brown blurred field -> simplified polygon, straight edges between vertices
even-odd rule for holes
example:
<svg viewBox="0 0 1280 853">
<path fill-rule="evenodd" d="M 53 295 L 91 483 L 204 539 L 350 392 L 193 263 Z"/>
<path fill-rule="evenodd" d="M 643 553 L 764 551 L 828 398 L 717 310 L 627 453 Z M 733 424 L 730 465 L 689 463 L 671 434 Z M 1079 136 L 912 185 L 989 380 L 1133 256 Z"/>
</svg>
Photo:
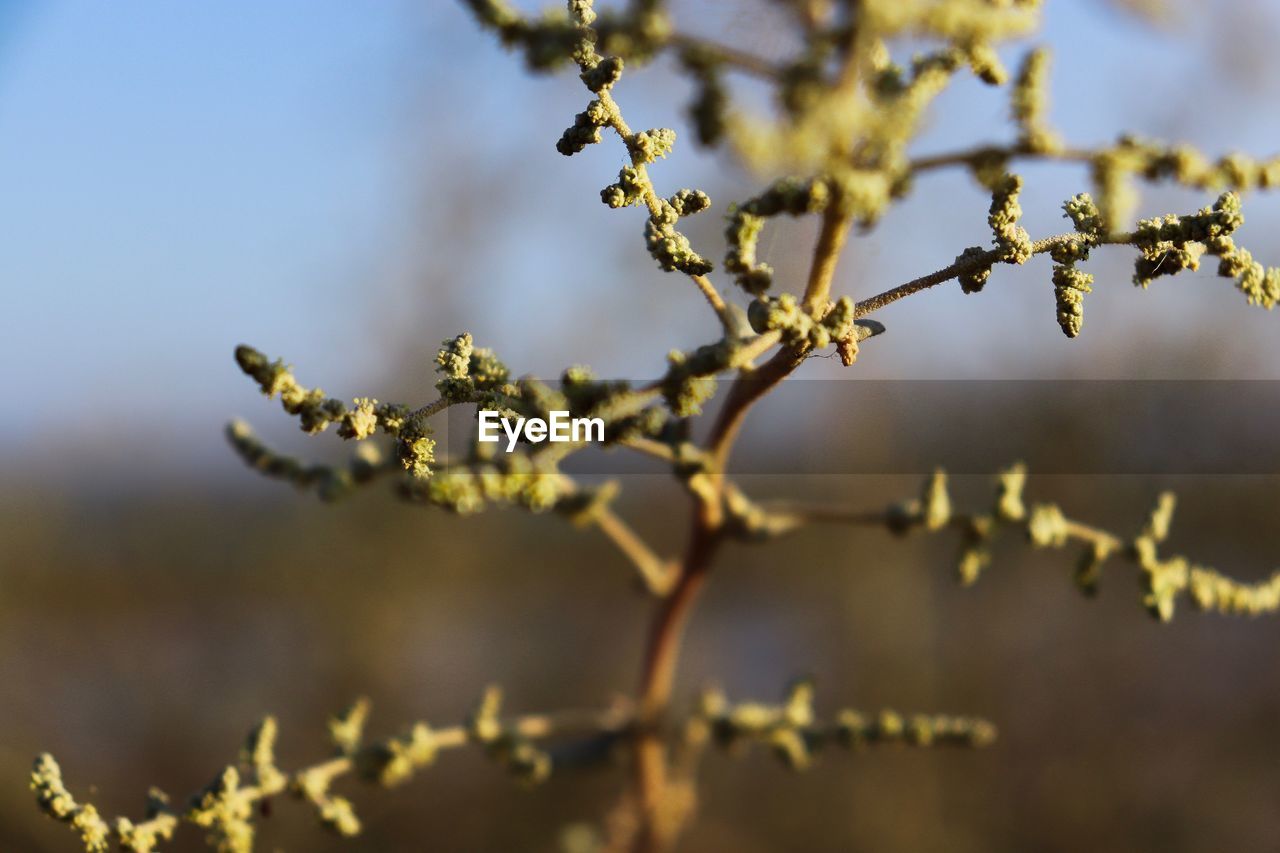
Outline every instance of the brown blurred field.
<svg viewBox="0 0 1280 853">
<path fill-rule="evenodd" d="M 0 839 L 5 850 L 72 849 L 66 830 L 38 815 L 22 785 L 27 763 L 42 748 L 61 755 L 69 783 L 111 812 L 136 813 L 150 784 L 185 795 L 233 757 L 247 726 L 264 711 L 280 715 L 283 762 L 297 764 L 322 757 L 324 717 L 360 693 L 375 698 L 374 730 L 393 729 L 414 718 L 454 722 L 490 680 L 506 686 L 513 710 L 596 704 L 632 687 L 645 613 L 623 567 L 601 540 L 557 522 L 514 514 L 460 520 L 370 497 L 339 507 L 318 506 L 246 475 L 242 484 L 218 490 L 143 487 L 114 496 L 58 498 L 29 491 L 6 514 L 1 660 L 7 676 Z M 793 674 L 812 673 L 820 683 L 820 705 L 987 714 L 1002 727 L 999 742 L 988 751 L 829 753 L 811 773 L 791 774 L 762 753 L 740 759 L 713 752 L 703 768 L 702 814 L 684 846 L 690 850 L 1134 850 L 1267 849 L 1277 833 L 1280 685 L 1276 621 L 1241 622 L 1186 612 L 1162 627 L 1140 612 L 1133 573 L 1118 563 L 1095 602 L 1081 598 L 1069 583 L 1070 557 L 1009 546 L 976 588 L 961 591 L 950 579 L 951 544 L 895 541 L 877 530 L 802 536 L 804 558 L 774 562 L 782 545 L 729 552 L 690 634 L 685 689 L 715 681 L 737 696 L 773 697 Z M 566 825 L 599 818 L 626 779 L 621 768 L 560 775 L 541 788 L 525 791 L 474 754 L 451 754 L 409 786 L 390 793 L 348 785 L 369 829 L 363 838 L 343 843 L 321 834 L 305 809 L 282 802 L 263 826 L 263 850 L 554 850 Z M 1274 481 L 1216 480 L 1190 484 L 1173 545 L 1235 567 L 1268 566 L 1275 547 L 1249 528 L 1274 514 Z M 1032 488 L 1100 516 L 1139 522 L 1152 484 L 1137 478 L 1045 478 Z M 891 494 L 915 488 L 909 479 L 858 477 L 821 483 L 830 493 Z M 642 525 L 661 537 L 652 483 L 641 485 Z M 958 491 L 980 500 L 986 488 L 967 477 Z M 756 488 L 784 495 L 793 484 L 782 478 Z M 177 849 L 198 849 L 197 833 L 187 832 Z"/>
</svg>

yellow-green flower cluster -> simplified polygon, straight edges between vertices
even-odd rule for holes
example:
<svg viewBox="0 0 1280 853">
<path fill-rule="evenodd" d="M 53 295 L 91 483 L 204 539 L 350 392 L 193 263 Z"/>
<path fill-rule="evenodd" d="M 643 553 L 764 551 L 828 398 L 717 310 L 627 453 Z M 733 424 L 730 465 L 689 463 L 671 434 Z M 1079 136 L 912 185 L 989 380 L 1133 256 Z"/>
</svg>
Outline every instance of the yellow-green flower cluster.
<svg viewBox="0 0 1280 853">
<path fill-rule="evenodd" d="M 229 766 L 203 790 L 194 796 L 189 811 L 190 820 L 208 830 L 207 840 L 221 853 L 248 853 L 252 851 L 255 833 L 252 821 L 254 799 L 242 795 L 239 773 L 235 767 Z"/>
<path fill-rule="evenodd" d="M 1070 530 L 1066 517 L 1059 506 L 1055 504 L 1034 504 L 1028 516 L 1026 530 L 1028 542 L 1035 547 L 1046 548 L 1059 548 L 1064 546 L 1070 541 Z"/>
<path fill-rule="evenodd" d="M 1227 615 L 1255 616 L 1280 611 L 1280 571 L 1274 573 L 1264 581 L 1253 584 L 1244 584 L 1207 568 L 1192 566 L 1189 571 L 1189 589 L 1192 601 L 1200 610 L 1211 610 Z"/>
<path fill-rule="evenodd" d="M 1000 261 L 1015 264 L 1025 263 L 1032 256 L 1032 241 L 1027 231 L 1019 223 L 1022 213 L 1018 198 L 1022 187 L 1022 178 L 1010 173 L 994 188 L 988 221 L 993 233 Z"/>
<path fill-rule="evenodd" d="M 1087 192 L 1078 195 L 1064 203 L 1065 216 L 1072 221 L 1076 233 L 1033 242 L 1025 230 L 1016 224 L 1022 212 L 1017 198 L 1022 182 L 1012 174 L 1002 179 L 994 192 L 989 219 L 997 243 L 993 252 L 972 246 L 959 255 L 950 271 L 967 294 L 982 290 L 996 261 L 1021 263 L 1035 253 L 1048 252 L 1055 262 L 1052 278 L 1055 293 L 1058 323 L 1067 337 L 1076 337 L 1082 329 L 1084 295 L 1092 291 L 1093 276 L 1078 269 L 1077 264 L 1088 259 L 1091 249 L 1103 243 L 1129 243 L 1140 249 L 1135 264 L 1134 283 L 1144 288 L 1155 278 L 1199 267 L 1200 256 L 1207 254 L 1219 257 L 1219 275 L 1233 278 L 1250 303 L 1271 309 L 1280 299 L 1280 269 L 1262 267 L 1249 252 L 1236 246 L 1229 235 L 1243 222 L 1239 197 L 1233 192 L 1224 193 L 1214 204 L 1188 216 L 1169 215 L 1141 221 L 1132 233 L 1113 233 L 1107 230 L 1107 215 Z M 947 280 L 941 275 L 933 281 Z"/>
<path fill-rule="evenodd" d="M 1118 231 L 1126 228 L 1137 198 L 1130 179 L 1135 176 L 1152 181 L 1166 179 L 1193 189 L 1243 191 L 1280 187 L 1280 157 L 1261 161 L 1240 153 L 1233 153 L 1211 160 L 1191 146 L 1182 144 L 1172 145 L 1125 135 L 1113 146 L 1098 151 L 1090 159 L 1094 181 L 1107 230 Z"/>
<path fill-rule="evenodd" d="M 1097 205 L 1088 193 L 1080 193 L 1063 203 L 1064 217 L 1071 221 L 1076 232 L 1084 237 L 1092 239 L 1100 238 L 1105 231 L 1102 215 Z"/>
<path fill-rule="evenodd" d="M 1230 235 L 1244 222 L 1240 199 L 1233 191 L 1222 194 L 1212 206 L 1186 216 L 1168 215 L 1139 222 L 1132 241 L 1141 251 L 1135 266 L 1134 284 L 1146 288 L 1156 277 L 1175 274 L 1185 269 L 1198 270 L 1200 257 L 1206 253 L 1219 258 L 1219 275 L 1234 279 L 1249 303 L 1271 309 L 1280 299 L 1280 269 L 1262 267 L 1247 250 L 1237 247 Z"/>
<path fill-rule="evenodd" d="M 900 170 L 905 162 L 905 148 L 917 131 L 926 109 L 942 93 L 957 71 L 968 65 L 979 78 L 990 84 L 1002 82 L 1006 74 L 995 53 L 983 45 L 971 47 L 951 46 L 912 58 L 909 75 L 896 65 L 887 61 L 878 68 L 870 93 L 874 109 L 859 120 L 858 161 L 867 166 Z"/>
<path fill-rule="evenodd" d="M 700 145 L 707 146 L 717 145 L 723 138 L 727 129 L 730 95 L 724 80 L 723 65 L 711 51 L 694 45 L 681 51 L 679 58 L 685 70 L 690 74 L 694 87 L 694 95 L 686 111 Z"/>
<path fill-rule="evenodd" d="M 126 817 L 117 817 L 115 825 L 115 832 L 120 849 L 129 853 L 153 853 L 162 841 L 170 841 L 180 819 L 170 808 L 168 797 L 160 790 L 152 788 L 148 794 L 144 820 L 136 824 Z"/>
<path fill-rule="evenodd" d="M 993 264 L 981 262 L 987 256 L 987 251 L 979 246 L 967 248 L 957 256 L 955 262 L 962 270 L 957 277 L 963 292 L 967 294 L 972 294 L 981 292 L 990 277 L 993 268 Z"/>
<path fill-rule="evenodd" d="M 953 2 L 905 3 L 898 0 L 873 0 L 864 4 L 862 19 L 868 28 L 885 36 L 916 36 L 942 38 L 964 44 L 986 44 L 1027 34 L 1038 22 L 1039 0 L 957 0 Z"/>
<path fill-rule="evenodd" d="M 675 141 L 675 132 L 667 127 L 635 132 L 630 130 L 610 92 L 621 76 L 625 64 L 619 56 L 603 56 L 598 47 L 607 52 L 611 41 L 623 41 L 631 48 L 644 41 L 652 48 L 665 36 L 665 20 L 656 3 L 633 4 L 625 24 L 610 28 L 606 20 L 598 16 L 589 0 L 571 0 L 567 25 L 573 33 L 566 53 L 579 67 L 581 80 L 597 97 L 579 114 L 557 143 L 557 151 L 570 156 L 601 140 L 603 129 L 612 127 L 627 147 L 631 163 L 621 171 L 618 182 L 607 187 L 601 192 L 602 200 L 613 209 L 643 203 L 650 211 L 645 230 L 646 248 L 662 269 L 700 276 L 712 271 L 712 264 L 698 254 L 676 226 L 680 216 L 699 212 L 710 204 L 705 194 L 686 189 L 667 200 L 657 196 L 645 167 L 670 153 Z"/>
<path fill-rule="evenodd" d="M 996 480 L 997 485 L 994 508 L 989 512 L 958 516 L 962 537 L 959 556 L 956 565 L 956 576 L 962 586 L 969 586 L 975 583 L 991 562 L 990 544 L 1001 525 L 1016 525 L 1025 521 L 1029 515 L 1022 496 L 1027 472 L 1020 463 L 998 473 Z M 953 514 L 943 472 L 937 470 L 926 484 L 926 500 L 931 492 L 938 494 L 932 499 L 937 506 L 946 507 L 946 520 L 951 522 Z M 943 525 L 935 521 L 933 529 L 941 529 Z M 925 529 L 930 529 L 926 522 Z"/>
<path fill-rule="evenodd" d="M 891 506 L 886 514 L 886 524 L 893 533 L 903 534 L 916 527 L 921 527 L 930 532 L 936 532 L 946 527 L 952 520 L 953 512 L 948 490 L 946 472 L 937 468 L 924 482 L 919 498 L 905 500 Z"/>
<path fill-rule="evenodd" d="M 436 372 L 442 375 L 435 385 L 444 400 L 457 403 L 489 401 L 496 395 L 510 393 L 510 371 L 490 349 L 475 347 L 470 333 L 463 333 L 442 343 L 436 357 Z"/>
<path fill-rule="evenodd" d="M 789 293 L 784 293 L 777 297 L 760 296 L 749 305 L 748 318 L 753 329 L 758 332 L 781 331 L 783 341 L 791 345 L 820 350 L 824 349 L 833 342 L 852 339 L 856 341 L 853 300 L 847 296 L 840 297 L 818 320 L 803 310 L 795 296 Z"/>
<path fill-rule="evenodd" d="M 374 444 L 364 443 L 359 446 L 347 466 L 341 468 L 311 463 L 273 451 L 259 440 L 247 423 L 237 419 L 226 426 L 226 436 L 235 451 L 247 465 L 266 476 L 283 480 L 302 490 L 315 490 L 322 500 L 333 501 L 347 496 L 358 486 L 369 482 L 389 469 L 381 451 Z"/>
<path fill-rule="evenodd" d="M 618 181 L 605 187 L 601 192 L 601 199 L 608 206 L 615 209 L 635 205 L 645 204 L 645 178 L 636 166 L 628 165 L 620 169 Z"/>
<path fill-rule="evenodd" d="M 1047 121 L 1050 54 L 1047 49 L 1037 48 L 1028 54 L 1019 70 L 1011 96 L 1012 115 L 1019 132 L 1018 144 L 1021 149 L 1031 153 L 1050 154 L 1059 151 L 1063 145 L 1056 133 L 1050 129 Z"/>
<path fill-rule="evenodd" d="M 1280 302 L 1280 268 L 1266 267 L 1254 260 L 1249 250 L 1236 246 L 1230 237 L 1222 237 L 1206 246 L 1209 252 L 1219 257 L 1218 275 L 1236 280 L 1238 289 L 1245 294 L 1249 304 L 1263 307 L 1269 310 Z"/>
<path fill-rule="evenodd" d="M 361 753 L 357 766 L 361 774 L 376 781 L 385 787 L 393 787 L 407 782 L 419 770 L 431 766 L 435 761 L 440 748 L 439 741 L 431 727 L 420 721 L 411 726 L 405 734 L 388 738 L 372 748 Z"/>
<path fill-rule="evenodd" d="M 1240 582 L 1207 567 L 1195 565 L 1183 556 L 1161 558 L 1158 546 L 1167 538 L 1176 503 L 1173 493 L 1162 493 L 1141 532 L 1129 540 L 1100 529 L 1071 520 L 1057 504 L 1037 503 L 1028 508 L 1023 497 L 1026 469 L 1019 464 L 999 474 L 994 509 L 981 513 L 954 513 L 943 473 L 937 470 L 926 482 L 921 497 L 891 506 L 882 516 L 883 524 L 893 532 L 904 533 L 916 528 L 934 532 L 953 526 L 963 533 L 956 574 L 963 585 L 971 585 L 990 562 L 989 544 L 1002 527 L 1020 528 L 1032 547 L 1058 549 L 1078 540 L 1083 546 L 1074 578 L 1081 591 L 1092 596 L 1097 590 L 1103 564 L 1114 556 L 1124 556 L 1137 566 L 1141 573 L 1143 606 L 1161 621 L 1171 620 L 1178 595 L 1189 595 L 1196 608 L 1231 615 L 1251 616 L 1280 612 L 1280 571 L 1257 583 Z M 783 533 L 794 528 L 794 523 L 778 530 Z"/>
<path fill-rule="evenodd" d="M 359 834 L 362 827 L 351 801 L 331 791 L 334 781 L 351 774 L 388 788 L 410 780 L 417 771 L 433 764 L 440 751 L 476 745 L 520 782 L 530 783 L 544 780 L 552 768 L 550 757 L 534 745 L 534 739 L 577 735 L 591 737 L 619 734 L 629 723 L 629 718 L 614 711 L 556 715 L 546 714 L 507 720 L 500 717 L 501 691 L 490 686 L 466 723 L 435 730 L 422 721 L 408 727 L 405 734 L 370 743 L 363 743 L 364 725 L 370 708 L 363 698 L 329 722 L 336 755 L 291 774 L 276 766 L 277 721 L 268 716 L 250 733 L 237 764 L 227 766 L 205 787 L 191 796 L 187 808 L 180 813 L 170 810 L 166 796 L 153 788 L 149 796 L 145 820 L 136 823 L 122 816 L 109 825 L 92 804 L 77 802 L 64 783 L 59 765 L 49 753 L 36 758 L 30 783 L 41 808 L 51 817 L 68 824 L 79 836 L 86 853 L 107 853 L 113 840 L 126 853 L 155 853 L 160 842 L 171 840 L 181 821 L 204 828 L 208 845 L 222 853 L 251 853 L 254 847 L 256 815 L 269 800 L 286 792 L 310 804 L 323 825 L 345 838 Z"/>
<path fill-rule="evenodd" d="M 435 461 L 435 452 L 436 443 L 433 437 L 433 431 L 427 422 L 427 416 L 416 413 L 409 417 L 401 428 L 396 446 L 396 456 L 406 472 L 414 478 L 427 479 L 433 474 L 432 467 Z"/>
<path fill-rule="evenodd" d="M 574 124 L 567 128 L 556 145 L 557 151 L 567 157 L 580 152 L 588 145 L 602 142 L 601 130 L 609 125 L 608 113 L 601 101 L 597 99 L 591 102 L 586 109 L 575 116 Z"/>
<path fill-rule="evenodd" d="M 1093 275 L 1077 268 L 1073 264 L 1058 264 L 1053 267 L 1052 280 L 1055 293 L 1057 313 L 1057 322 L 1067 337 L 1072 338 L 1076 337 L 1081 333 L 1083 318 L 1083 298 L 1085 294 L 1092 292 Z"/>
<path fill-rule="evenodd" d="M 1275 572 L 1267 579 L 1257 583 L 1243 583 L 1225 576 L 1211 568 L 1195 565 L 1185 557 L 1177 556 L 1162 559 L 1158 553 L 1159 545 L 1167 538 L 1176 503 L 1173 493 L 1163 493 L 1142 532 L 1130 545 L 1130 552 L 1142 570 L 1143 602 L 1150 612 L 1161 621 L 1168 621 L 1172 618 L 1177 595 L 1188 593 L 1194 606 L 1202 610 L 1211 610 L 1227 615 L 1253 616 L 1280 611 L 1280 572 Z"/>
<path fill-rule="evenodd" d="M 235 356 L 242 370 L 254 379 L 269 397 L 279 395 L 286 412 L 299 416 L 304 430 L 313 434 L 324 430 L 331 423 L 337 423 L 340 437 L 360 440 L 374 435 L 378 429 L 397 438 L 396 455 L 407 472 L 416 477 L 429 477 L 434 459 L 435 442 L 427 420 L 433 413 L 452 404 L 474 402 L 498 408 L 511 392 L 508 370 L 489 349 L 476 348 L 469 333 L 445 341 L 436 358 L 436 369 L 443 377 L 436 383 L 443 400 L 417 412 L 402 404 L 378 404 L 376 400 L 357 397 L 351 409 L 339 400 L 325 397 L 320 389 L 305 389 L 282 361 L 271 361 L 249 346 L 239 346 Z M 304 488 L 317 487 L 325 498 L 341 496 L 378 462 L 371 453 L 361 456 L 347 472 L 326 467 L 306 465 L 295 459 L 273 453 L 256 441 L 245 425 L 237 423 L 230 426 L 227 434 L 242 457 L 254 468 Z"/>
<path fill-rule="evenodd" d="M 895 744 L 922 747 L 941 745 L 969 747 L 984 747 L 996 741 L 998 730 L 994 724 L 982 718 L 937 714 L 919 714 L 903 715 L 891 710 L 885 710 L 876 715 L 868 715 L 847 709 L 836 717 L 837 736 L 841 744 L 851 749 L 860 749 L 870 745 Z"/>
<path fill-rule="evenodd" d="M 476 513 L 493 506 L 520 506 L 535 512 L 541 512 L 553 509 L 561 499 L 573 491 L 573 486 L 548 463 L 535 456 L 510 452 L 494 462 L 455 466 L 439 472 L 429 478 L 409 478 L 400 484 L 402 495 L 411 500 L 426 502 L 463 515 Z"/>
<path fill-rule="evenodd" d="M 597 417 L 604 421 L 604 441 L 599 443 L 607 446 L 626 439 L 640 437 L 653 437 L 661 434 L 668 421 L 668 415 L 660 405 L 646 405 L 637 410 L 636 397 L 629 382 L 598 380 L 589 368 L 580 365 L 568 368 L 562 373 L 560 391 L 554 406 L 542 402 L 532 415 L 546 419 L 551 409 L 567 409 L 572 417 Z"/>
<path fill-rule="evenodd" d="M 704 345 L 689 353 L 673 350 L 667 355 L 668 367 L 662 381 L 662 394 L 671 412 L 679 419 L 701 414 L 701 406 L 714 395 L 716 388 L 716 375 L 725 370 L 731 365 L 735 347 L 732 342 L 722 341 L 716 344 Z"/>
<path fill-rule="evenodd" d="M 497 33 L 504 45 L 522 50 L 530 70 L 551 71 L 580 54 L 585 28 L 590 28 L 591 41 L 604 51 L 637 60 L 647 59 L 665 44 L 670 34 L 670 24 L 660 4 L 652 1 L 634 2 L 623 12 L 597 15 L 589 1 L 573 0 L 568 5 L 568 15 L 561 9 L 535 20 L 524 16 L 506 0 L 464 0 L 477 20 Z"/>
<path fill-rule="evenodd" d="M 957 277 L 965 294 L 979 293 L 988 281 L 994 264 L 1000 262 L 1022 265 L 1032 256 L 1034 249 L 1029 233 L 1018 223 L 1023 213 L 1018 199 L 1022 186 L 1022 179 L 1016 175 L 1002 172 L 998 178 L 991 178 L 992 198 L 989 210 L 988 221 L 994 235 L 995 251 L 989 252 L 980 247 L 969 247 L 957 256 L 955 263 L 959 269 Z M 1003 159 L 999 163 L 1003 169 Z"/>
<path fill-rule="evenodd" d="M 275 767 L 274 746 L 277 730 L 275 720 L 268 716 L 250 734 L 239 766 L 229 765 L 203 790 L 193 795 L 185 816 L 187 820 L 207 829 L 209 843 L 225 853 L 250 853 L 253 847 L 255 831 L 252 821 L 255 803 L 286 790 L 289 778 Z"/>
<path fill-rule="evenodd" d="M 685 189 L 668 199 L 658 199 L 645 226 L 645 243 L 649 253 L 664 271 L 679 271 L 691 276 L 705 275 L 713 270 L 713 264 L 695 251 L 686 236 L 675 228 L 682 215 L 697 213 L 707 208 L 711 202 L 704 192 Z"/>
<path fill-rule="evenodd" d="M 744 202 L 730 210 L 726 236 L 729 246 L 725 261 L 725 269 L 734 276 L 737 283 L 742 289 L 753 295 L 764 294 L 772 284 L 773 270 L 768 264 L 758 261 L 756 256 L 758 238 L 767 218 L 783 214 L 798 216 L 823 212 L 832 201 L 832 191 L 828 182 L 817 178 L 809 179 L 785 178 L 776 182 L 761 194 Z"/>
<path fill-rule="evenodd" d="M 471 741 L 483 747 L 489 757 L 505 768 L 519 780 L 528 784 L 535 784 L 545 780 L 552 770 L 552 762 L 549 755 L 536 747 L 530 739 L 522 734 L 514 727 L 505 724 L 500 716 L 502 693 L 496 686 L 490 686 L 484 693 L 479 704 L 467 723 L 467 732 Z"/>
<path fill-rule="evenodd" d="M 153 853 L 161 842 L 171 840 L 179 819 L 170 809 L 165 794 L 154 788 L 149 792 L 145 819 L 138 824 L 124 817 L 117 818 L 113 827 L 102 818 L 91 803 L 78 803 L 63 782 L 61 768 L 51 755 L 45 753 L 36 758 L 29 787 L 36 793 L 38 805 L 50 817 L 70 825 L 77 833 L 87 853 L 107 853 L 113 836 L 121 850 L 130 853 Z"/>
<path fill-rule="evenodd" d="M 77 802 L 65 785 L 63 781 L 60 767 L 50 754 L 44 753 L 36 759 L 30 779 L 30 787 L 35 792 L 38 806 L 49 816 L 59 821 L 68 823 L 79 835 L 86 851 L 90 853 L 108 853 L 111 829 L 92 804 Z"/>
<path fill-rule="evenodd" d="M 849 709 L 839 711 L 830 723 L 819 723 L 813 710 L 814 688 L 811 681 L 804 679 L 793 682 L 781 704 L 750 702 L 731 704 L 721 692 L 711 691 L 702 696 L 699 715 L 710 725 L 712 735 L 721 746 L 732 750 L 751 743 L 764 744 L 791 769 L 801 770 L 809 767 L 815 754 L 828 744 L 834 743 L 849 749 L 861 749 L 873 745 L 896 744 L 923 747 L 948 745 L 974 747 L 986 746 L 996 740 L 996 728 L 988 721 L 978 718 L 923 714 L 905 716 L 889 710 L 870 715 Z"/>
<path fill-rule="evenodd" d="M 281 360 L 271 361 L 259 351 L 246 345 L 236 347 L 235 358 L 242 371 L 254 379 L 267 397 L 279 396 L 286 412 L 299 417 L 302 429 L 311 434 L 319 433 L 327 428 L 330 423 L 338 423 L 338 434 L 344 438 L 359 440 L 370 437 L 379 427 L 388 434 L 395 436 L 409 410 L 400 404 L 378 404 L 376 400 L 357 398 L 350 409 L 342 401 L 326 397 L 321 388 L 308 389 L 297 381 L 290 368 Z"/>
</svg>

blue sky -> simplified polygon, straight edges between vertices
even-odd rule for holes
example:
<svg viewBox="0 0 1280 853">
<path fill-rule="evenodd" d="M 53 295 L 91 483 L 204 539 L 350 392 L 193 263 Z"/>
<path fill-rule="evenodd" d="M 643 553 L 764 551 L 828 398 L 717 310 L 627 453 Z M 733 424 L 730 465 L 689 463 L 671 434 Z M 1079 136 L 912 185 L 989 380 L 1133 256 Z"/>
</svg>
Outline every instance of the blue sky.
<svg viewBox="0 0 1280 853">
<path fill-rule="evenodd" d="M 430 392 L 425 362 L 416 381 L 401 359 L 425 358 L 439 339 L 463 327 L 494 341 L 517 367 L 546 374 L 587 355 L 604 371 L 651 374 L 668 347 L 697 345 L 710 331 L 697 305 L 641 255 L 638 219 L 600 209 L 596 193 L 618 167 L 619 151 L 602 146 L 568 162 L 551 145 L 586 97 L 571 77 L 531 79 L 452 3 L 359 3 L 318 0 L 262 3 L 0 2 L 0 377 L 12 416 L 0 420 L 0 462 L 35 467 L 143 460 L 178 467 L 224 460 L 218 425 L 231 414 L 280 421 L 233 369 L 230 350 L 245 340 L 296 363 L 302 376 L 339 395 Z M 1182 30 L 1159 32 L 1093 2 L 1050 1 L 1046 35 L 1059 49 L 1054 117 L 1078 143 L 1103 142 L 1122 127 L 1188 139 L 1215 153 L 1237 146 L 1266 155 L 1279 149 L 1276 119 L 1258 104 L 1275 103 L 1274 66 L 1227 66 L 1275 26 L 1269 8 L 1240 2 L 1245 30 L 1191 15 Z M 1114 342 L 1159 321 L 1176 336 L 1209 321 L 1231 324 L 1236 338 L 1218 371 L 1280 376 L 1274 317 L 1244 308 L 1227 285 L 1206 278 L 1202 286 L 1170 285 L 1168 293 L 1098 295 L 1097 339 L 1079 345 L 1058 339 L 1047 287 L 1003 290 L 978 307 L 950 291 L 916 313 L 893 313 L 901 335 L 885 335 L 884 362 L 858 365 L 867 375 L 980 376 L 1013 372 L 1136 375 L 1159 373 L 1159 362 L 1126 364 Z M 938 177 L 941 197 L 919 192 L 874 237 L 855 242 L 849 269 L 893 283 L 944 264 L 963 246 L 983 241 L 985 203 L 961 175 Z M 1001 95 L 965 81 L 939 107 L 920 151 L 1008 134 Z M 1029 171 L 1028 222 L 1057 230 L 1059 200 L 1085 187 L 1079 170 Z M 685 91 L 658 70 L 658 90 L 621 92 L 637 124 L 672 123 L 664 92 Z M 1260 258 L 1280 264 L 1280 250 L 1264 243 L 1274 228 L 1274 201 L 1251 201 L 1250 237 Z M 696 181 L 712 161 L 684 146 L 656 175 L 674 186 Z M 705 0 L 712 17 L 686 2 L 680 14 L 695 27 L 720 18 L 728 3 Z M 732 167 L 713 172 L 712 184 L 745 195 L 748 178 Z M 1193 208 L 1205 201 L 1193 195 L 1158 193 L 1151 198 Z M 972 334 L 956 330 L 954 316 L 969 311 Z M 1240 90 L 1238 97 L 1211 92 L 1224 79 Z M 557 300 L 571 300 L 572 312 L 551 311 Z M 600 318 L 584 336 L 580 316 Z M 906 238 L 927 249 L 895 250 Z"/>
</svg>

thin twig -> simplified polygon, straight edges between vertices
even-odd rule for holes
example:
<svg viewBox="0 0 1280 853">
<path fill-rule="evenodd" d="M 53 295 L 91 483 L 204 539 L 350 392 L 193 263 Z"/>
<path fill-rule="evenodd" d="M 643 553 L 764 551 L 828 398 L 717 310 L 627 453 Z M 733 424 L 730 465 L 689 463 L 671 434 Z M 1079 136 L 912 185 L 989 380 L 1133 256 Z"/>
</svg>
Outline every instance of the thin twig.
<svg viewBox="0 0 1280 853">
<path fill-rule="evenodd" d="M 673 560 L 664 559 L 651 549 L 636 532 L 606 505 L 594 511 L 593 522 L 635 566 L 648 591 L 655 596 L 664 597 L 670 592 L 679 569 L 678 564 Z"/>
<path fill-rule="evenodd" d="M 1002 249 L 993 249 L 961 261 L 957 261 L 932 273 L 910 281 L 857 303 L 855 309 L 855 317 L 860 318 L 908 296 L 954 279 L 965 273 L 991 266 L 999 260 Z M 1032 244 L 1033 255 L 1047 253 L 1057 246 L 1086 239 L 1080 234 L 1074 232 L 1041 239 Z M 1124 244 L 1134 241 L 1134 235 L 1130 233 L 1119 233 L 1091 239 L 1094 244 Z"/>
<path fill-rule="evenodd" d="M 704 275 L 695 275 L 691 277 L 705 298 L 717 315 L 723 329 L 727 334 L 733 334 L 735 328 L 733 318 L 726 303 L 712 282 Z"/>
<path fill-rule="evenodd" d="M 736 48 L 697 37 L 679 33 L 672 33 L 666 42 L 669 46 L 682 51 L 701 51 L 717 61 L 730 66 L 742 72 L 765 79 L 774 80 L 782 73 L 781 68 L 769 60 Z"/>
<path fill-rule="evenodd" d="M 1008 146 L 979 146 L 958 151 L 946 152 L 917 158 L 910 161 L 908 170 L 911 174 L 955 166 L 966 166 L 971 167 L 984 161 L 997 158 L 1045 160 L 1067 162 L 1088 162 L 1095 156 L 1092 152 L 1082 149 L 1067 149 L 1049 152 L 1032 150 L 1016 144 Z"/>
<path fill-rule="evenodd" d="M 633 436 L 621 439 L 618 443 L 627 448 L 648 456 L 673 464 L 678 461 L 677 453 L 671 445 L 645 436 Z"/>
</svg>

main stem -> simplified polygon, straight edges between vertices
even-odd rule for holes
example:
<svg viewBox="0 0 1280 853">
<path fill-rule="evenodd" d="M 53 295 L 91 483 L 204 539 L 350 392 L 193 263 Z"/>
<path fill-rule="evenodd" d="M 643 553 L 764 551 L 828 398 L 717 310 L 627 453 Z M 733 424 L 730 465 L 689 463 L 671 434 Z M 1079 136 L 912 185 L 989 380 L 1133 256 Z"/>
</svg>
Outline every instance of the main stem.
<svg viewBox="0 0 1280 853">
<path fill-rule="evenodd" d="M 803 344 L 783 346 L 759 368 L 739 372 L 713 425 L 708 448 L 711 461 L 708 488 L 697 491 L 687 548 L 672 590 L 659 604 L 651 624 L 639 691 L 635 761 L 635 787 L 640 821 L 632 849 L 646 853 L 668 849 L 679 831 L 682 815 L 668 799 L 667 756 L 661 727 L 670 704 L 685 628 L 724 535 L 723 490 L 728 458 L 746 415 L 752 406 L 787 377 L 803 362 L 807 348 Z M 834 205 L 824 216 L 802 302 L 810 313 L 819 318 L 826 310 L 833 275 L 851 223 L 848 217 Z"/>
<path fill-rule="evenodd" d="M 719 520 L 704 501 L 699 503 L 694 510 L 689 541 L 675 586 L 661 602 L 651 624 L 639 691 L 635 752 L 635 785 L 639 823 L 632 849 L 645 853 L 668 848 L 679 830 L 679 820 L 667 807 L 667 757 L 663 734 L 663 720 L 670 703 L 684 630 L 722 538 Z"/>
</svg>

